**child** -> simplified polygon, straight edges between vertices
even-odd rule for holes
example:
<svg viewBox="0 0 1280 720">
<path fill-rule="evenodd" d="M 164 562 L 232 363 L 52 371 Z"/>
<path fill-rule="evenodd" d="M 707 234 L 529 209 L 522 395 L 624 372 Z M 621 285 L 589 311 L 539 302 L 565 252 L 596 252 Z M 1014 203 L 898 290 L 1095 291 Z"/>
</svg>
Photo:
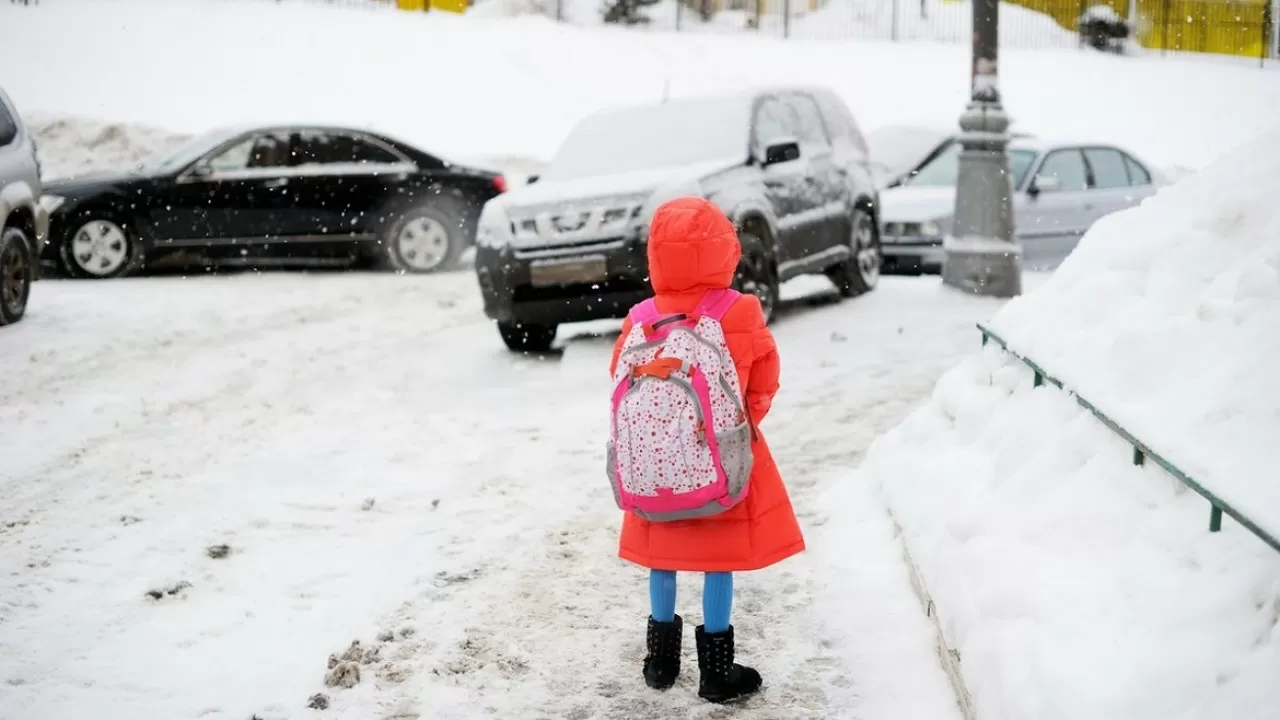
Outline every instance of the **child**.
<svg viewBox="0 0 1280 720">
<path fill-rule="evenodd" d="M 730 621 L 734 572 L 758 570 L 804 551 L 804 541 L 786 491 L 758 425 L 767 414 L 779 385 L 779 356 L 757 297 L 741 294 L 723 313 L 720 323 L 739 382 L 751 431 L 749 441 L 750 474 L 745 497 L 727 510 L 710 516 L 661 522 L 647 520 L 633 512 L 625 513 L 620 541 L 619 557 L 651 570 L 649 586 L 651 606 L 643 671 L 646 683 L 657 690 L 672 687 L 679 672 L 683 620 L 675 613 L 676 571 L 704 572 L 703 623 L 695 632 L 700 677 L 699 696 L 711 702 L 722 703 L 756 692 L 763 683 L 758 671 L 735 663 L 734 631 Z M 719 296 L 732 284 L 742 251 L 733 223 L 712 202 L 689 196 L 669 201 L 655 211 L 647 243 L 650 277 L 658 313 L 695 313 L 709 290 Z M 611 375 L 633 325 L 628 319 L 612 356 Z"/>
</svg>

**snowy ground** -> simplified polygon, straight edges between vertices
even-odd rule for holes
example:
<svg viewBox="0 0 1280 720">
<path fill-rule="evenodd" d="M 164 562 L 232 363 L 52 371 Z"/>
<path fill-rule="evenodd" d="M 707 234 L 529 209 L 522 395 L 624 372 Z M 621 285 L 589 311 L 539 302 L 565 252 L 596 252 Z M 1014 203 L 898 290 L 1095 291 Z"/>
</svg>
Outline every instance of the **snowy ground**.
<svg viewBox="0 0 1280 720">
<path fill-rule="evenodd" d="M 602 408 L 612 324 L 590 326 L 605 333 L 571 336 L 559 357 L 536 359 L 509 355 L 480 313 L 473 279 L 467 274 L 420 278 L 367 274 L 266 274 L 191 279 L 154 278 L 106 283 L 41 282 L 24 323 L 6 329 L 0 362 L 10 370 L 0 382 L 0 455 L 5 459 L 0 536 L 0 717 L 12 719 L 326 717 L 410 718 L 628 718 L 675 710 L 690 717 L 722 717 L 696 700 L 693 671 L 668 695 L 652 696 L 637 676 L 647 599 L 643 575 L 614 557 L 619 518 L 602 479 Z M 766 428 L 814 549 L 792 563 L 740 578 L 736 614 L 743 656 L 759 663 L 771 687 L 735 715 L 744 718 L 946 719 L 956 712 L 882 505 L 862 488 L 848 506 L 826 507 L 818 501 L 878 433 L 898 422 L 929 390 L 938 374 L 976 346 L 971 322 L 988 317 L 998 304 L 950 294 L 929 279 L 888 279 L 876 293 L 842 305 L 822 302 L 823 280 L 791 286 L 790 295 L 818 288 L 817 301 L 793 303 L 776 328 L 784 355 L 784 388 Z M 322 690 L 327 655 L 405 627 L 415 632 L 386 646 L 354 689 L 335 692 L 329 713 L 303 710 L 307 697 Z M 856 578 L 833 578 L 826 569 L 853 552 L 862 570 Z M 823 541 L 831 525 L 856 534 L 856 548 Z M 681 609 L 697 618 L 698 585 L 685 581 Z M 230 556 L 211 560 L 207 547 L 229 544 Z"/>
</svg>

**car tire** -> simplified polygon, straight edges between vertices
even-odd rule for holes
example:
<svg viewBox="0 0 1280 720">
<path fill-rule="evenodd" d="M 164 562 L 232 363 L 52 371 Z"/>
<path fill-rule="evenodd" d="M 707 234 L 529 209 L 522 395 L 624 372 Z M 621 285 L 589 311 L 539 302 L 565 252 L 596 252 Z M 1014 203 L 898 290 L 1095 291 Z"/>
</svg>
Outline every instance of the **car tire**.
<svg viewBox="0 0 1280 720">
<path fill-rule="evenodd" d="M 776 313 L 780 298 L 780 285 L 776 266 L 768 249 L 763 240 L 750 231 L 744 230 L 738 232 L 743 253 L 734 279 L 733 289 L 745 294 L 755 295 L 759 300 L 767 323 L 771 323 Z"/>
<path fill-rule="evenodd" d="M 873 290 L 876 286 L 884 268 L 883 255 L 877 227 L 874 217 L 864 209 L 858 208 L 853 211 L 851 219 L 851 229 L 849 241 L 852 255 L 847 259 L 829 269 L 826 273 L 842 297 L 851 298 Z"/>
<path fill-rule="evenodd" d="M 72 278 L 103 280 L 124 277 L 136 271 L 141 263 L 141 254 L 136 237 L 127 224 L 107 214 L 88 213 L 74 222 L 75 230 L 65 238 L 59 252 L 63 271 Z"/>
<path fill-rule="evenodd" d="M 17 227 L 6 227 L 0 233 L 0 326 L 16 323 L 24 316 L 35 274 L 31 243 L 23 230 Z"/>
<path fill-rule="evenodd" d="M 552 325 L 509 323 L 499 322 L 498 327 L 499 332 L 507 347 L 512 351 L 530 353 L 544 353 L 550 351 L 557 333 L 558 325 Z"/>
<path fill-rule="evenodd" d="M 399 213 L 387 228 L 380 240 L 383 263 L 387 268 L 399 272 L 423 274 L 456 269 L 466 246 L 462 215 L 452 202 L 443 199 L 414 206 Z"/>
</svg>

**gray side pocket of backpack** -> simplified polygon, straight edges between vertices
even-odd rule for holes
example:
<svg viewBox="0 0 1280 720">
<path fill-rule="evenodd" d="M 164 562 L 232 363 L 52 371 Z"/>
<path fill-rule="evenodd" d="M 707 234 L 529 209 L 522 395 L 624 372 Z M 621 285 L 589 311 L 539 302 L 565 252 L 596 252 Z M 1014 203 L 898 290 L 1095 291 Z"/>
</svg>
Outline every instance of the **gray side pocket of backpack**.
<svg viewBox="0 0 1280 720">
<path fill-rule="evenodd" d="M 615 502 L 620 510 L 623 508 L 620 497 L 617 473 L 617 461 L 615 447 L 613 443 L 607 441 L 606 458 L 606 473 Z"/>
<path fill-rule="evenodd" d="M 722 466 L 728 482 L 728 490 L 731 497 L 741 496 L 749 481 L 754 461 L 751 443 L 751 427 L 749 423 L 744 423 L 739 426 L 717 434 L 716 438 Z"/>
</svg>

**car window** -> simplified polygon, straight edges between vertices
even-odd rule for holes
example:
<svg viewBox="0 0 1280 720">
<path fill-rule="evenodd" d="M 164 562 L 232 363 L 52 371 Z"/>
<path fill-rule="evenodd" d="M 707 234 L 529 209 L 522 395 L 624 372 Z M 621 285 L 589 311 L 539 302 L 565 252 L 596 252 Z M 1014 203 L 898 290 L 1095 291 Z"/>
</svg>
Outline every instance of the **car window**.
<svg viewBox="0 0 1280 720">
<path fill-rule="evenodd" d="M 1104 148 L 1091 148 L 1084 151 L 1085 157 L 1092 172 L 1094 187 L 1098 189 L 1112 189 L 1128 187 L 1130 183 L 1128 171 L 1126 169 L 1124 158 L 1117 150 Z"/>
<path fill-rule="evenodd" d="M 798 123 L 793 110 L 777 98 L 770 97 L 765 99 L 758 107 L 753 124 L 753 138 L 757 148 L 764 148 L 770 143 L 782 138 L 799 136 Z"/>
<path fill-rule="evenodd" d="M 211 156 L 206 163 L 213 171 L 228 172 L 239 170 L 288 166 L 288 137 L 282 133 L 274 132 L 265 132 L 252 134 Z"/>
<path fill-rule="evenodd" d="M 1056 177 L 1059 182 L 1059 191 L 1082 191 L 1087 189 L 1087 173 L 1083 157 L 1078 149 L 1054 151 L 1048 155 L 1041 167 L 1038 176 L 1045 177 Z"/>
<path fill-rule="evenodd" d="M 926 187 L 954 187 L 958 181 L 959 157 L 963 146 L 957 141 L 950 141 L 947 146 L 914 174 L 903 180 L 903 185 Z M 1007 150 L 1007 154 L 1011 175 L 1010 182 L 1014 189 L 1021 188 L 1026 177 L 1037 157 L 1037 152 L 1024 149 Z"/>
<path fill-rule="evenodd" d="M 1128 172 L 1129 184 L 1133 186 L 1152 185 L 1152 180 L 1150 174 L 1143 166 L 1127 155 L 1122 155 Z"/>
<path fill-rule="evenodd" d="M 829 147 L 831 143 L 818 106 L 810 96 L 801 94 L 792 94 L 787 98 L 788 104 L 794 111 L 798 122 L 797 129 L 798 138 L 802 144 L 807 144 L 824 147 Z"/>
<path fill-rule="evenodd" d="M 3 101 L 0 101 L 0 147 L 6 146 L 13 142 L 16 138 L 18 129 L 16 121 Z"/>
<path fill-rule="evenodd" d="M 303 131 L 294 134 L 293 155 L 293 165 L 323 164 L 359 164 L 363 163 L 394 164 L 400 162 L 400 157 L 372 143 L 350 134 L 325 131 Z"/>
</svg>

